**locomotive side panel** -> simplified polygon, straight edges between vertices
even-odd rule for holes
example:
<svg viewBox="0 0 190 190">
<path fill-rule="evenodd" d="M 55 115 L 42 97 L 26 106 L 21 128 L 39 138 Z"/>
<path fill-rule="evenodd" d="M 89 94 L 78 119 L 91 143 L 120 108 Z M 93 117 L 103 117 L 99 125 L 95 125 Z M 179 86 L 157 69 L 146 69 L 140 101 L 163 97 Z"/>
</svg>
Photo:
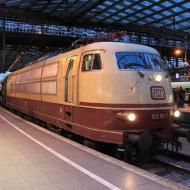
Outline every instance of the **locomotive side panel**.
<svg viewBox="0 0 190 190">
<path fill-rule="evenodd" d="M 39 62 L 38 64 L 32 65 L 15 72 L 13 76 L 11 74 L 10 79 L 11 80 L 15 78 L 15 83 L 9 84 L 11 85 L 8 84 L 8 97 L 9 103 L 14 105 L 18 109 L 22 109 L 20 110 L 26 111 L 31 107 L 29 101 L 27 100 L 36 100 L 41 101 L 40 86 L 41 75 L 43 62 Z M 15 93 L 10 94 L 9 93 L 11 93 L 11 88 L 15 89 Z M 10 90 L 9 88 L 10 85 Z"/>
<path fill-rule="evenodd" d="M 37 117 L 48 122 L 55 124 L 59 123 L 62 127 L 66 121 L 72 121 L 73 116 L 72 109 L 73 105 L 76 104 L 77 99 L 78 73 L 78 66 L 80 58 L 77 53 L 73 54 L 72 52 L 57 57 L 51 58 L 43 62 L 32 65 L 18 71 L 14 72 L 14 74 L 9 77 L 7 85 L 7 93 L 8 105 L 20 111 L 27 113 L 32 116 Z M 66 76 L 70 61 L 72 61 L 72 72 L 70 72 L 68 76 Z M 61 122 L 57 120 L 59 120 L 64 120 Z M 67 84 L 67 90 L 66 87 L 66 82 Z"/>
<path fill-rule="evenodd" d="M 14 97 L 15 97 L 15 89 L 16 91 L 15 86 L 16 75 L 12 75 L 8 77 L 7 81 L 7 85 L 6 92 L 7 96 Z"/>
<path fill-rule="evenodd" d="M 44 66 L 43 65 L 41 80 L 41 90 L 42 102 L 48 102 L 57 103 L 60 101 L 60 97 L 64 96 L 63 95 L 60 90 L 58 92 L 58 83 L 61 82 L 59 76 L 61 68 L 61 61 L 59 60 L 48 60 Z"/>
</svg>

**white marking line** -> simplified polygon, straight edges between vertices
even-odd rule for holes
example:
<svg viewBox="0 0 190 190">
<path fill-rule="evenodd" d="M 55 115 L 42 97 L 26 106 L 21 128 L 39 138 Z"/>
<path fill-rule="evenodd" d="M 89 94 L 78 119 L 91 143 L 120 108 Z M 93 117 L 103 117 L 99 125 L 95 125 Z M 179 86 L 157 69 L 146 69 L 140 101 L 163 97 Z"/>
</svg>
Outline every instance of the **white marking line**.
<svg viewBox="0 0 190 190">
<path fill-rule="evenodd" d="M 121 190 L 121 189 L 117 187 L 100 177 L 86 169 L 82 167 L 76 163 L 65 157 L 59 153 L 47 146 L 31 136 L 27 133 L 22 130 L 12 123 L 7 120 L 7 119 L 0 115 L 0 118 L 10 125 L 18 131 L 36 143 L 40 146 L 62 160 L 73 167 L 77 169 L 83 173 L 87 175 L 100 183 L 105 186 L 112 190 Z"/>
</svg>

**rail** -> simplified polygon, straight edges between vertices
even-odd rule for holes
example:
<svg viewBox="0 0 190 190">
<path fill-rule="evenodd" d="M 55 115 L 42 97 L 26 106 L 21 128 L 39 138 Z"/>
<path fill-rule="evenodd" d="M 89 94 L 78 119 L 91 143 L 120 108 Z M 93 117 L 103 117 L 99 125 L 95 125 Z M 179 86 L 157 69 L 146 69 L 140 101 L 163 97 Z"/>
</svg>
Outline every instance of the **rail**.
<svg viewBox="0 0 190 190">
<path fill-rule="evenodd" d="M 161 153 L 157 155 L 148 163 L 135 165 L 145 170 L 155 174 L 162 177 L 162 178 L 170 180 L 181 184 L 185 186 L 184 188 L 185 190 L 185 187 L 190 188 L 190 156 L 169 151 L 163 150 L 165 151 L 159 152 Z"/>
</svg>

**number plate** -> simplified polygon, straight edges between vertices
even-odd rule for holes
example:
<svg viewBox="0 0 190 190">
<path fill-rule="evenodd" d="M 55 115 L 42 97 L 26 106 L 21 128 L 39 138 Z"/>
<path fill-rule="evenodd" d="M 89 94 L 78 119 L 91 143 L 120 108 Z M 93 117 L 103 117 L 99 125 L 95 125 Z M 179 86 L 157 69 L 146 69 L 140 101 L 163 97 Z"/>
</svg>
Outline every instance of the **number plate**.
<svg viewBox="0 0 190 190">
<path fill-rule="evenodd" d="M 151 115 L 151 119 L 155 120 L 159 120 L 157 119 L 162 120 L 160 119 L 165 119 L 169 118 L 169 113 L 152 113 Z"/>
<path fill-rule="evenodd" d="M 165 91 L 163 87 L 161 86 L 153 86 L 150 88 L 151 94 L 151 98 L 155 100 L 164 100 L 165 98 Z"/>
</svg>

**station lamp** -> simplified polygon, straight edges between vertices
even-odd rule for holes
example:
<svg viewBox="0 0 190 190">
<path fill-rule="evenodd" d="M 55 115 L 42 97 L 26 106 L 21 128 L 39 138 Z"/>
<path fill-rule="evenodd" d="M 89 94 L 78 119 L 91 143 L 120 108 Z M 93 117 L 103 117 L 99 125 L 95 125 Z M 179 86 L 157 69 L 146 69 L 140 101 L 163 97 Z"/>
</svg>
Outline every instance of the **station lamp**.
<svg viewBox="0 0 190 190">
<path fill-rule="evenodd" d="M 184 50 L 180 49 L 175 49 L 174 52 L 175 55 L 178 56 L 182 54 L 184 54 L 184 66 L 189 66 L 189 64 L 187 60 L 187 51 L 185 48 Z"/>
<path fill-rule="evenodd" d="M 181 49 L 176 49 L 174 52 L 174 54 L 178 56 L 179 55 L 183 52 L 182 51 Z"/>
</svg>

